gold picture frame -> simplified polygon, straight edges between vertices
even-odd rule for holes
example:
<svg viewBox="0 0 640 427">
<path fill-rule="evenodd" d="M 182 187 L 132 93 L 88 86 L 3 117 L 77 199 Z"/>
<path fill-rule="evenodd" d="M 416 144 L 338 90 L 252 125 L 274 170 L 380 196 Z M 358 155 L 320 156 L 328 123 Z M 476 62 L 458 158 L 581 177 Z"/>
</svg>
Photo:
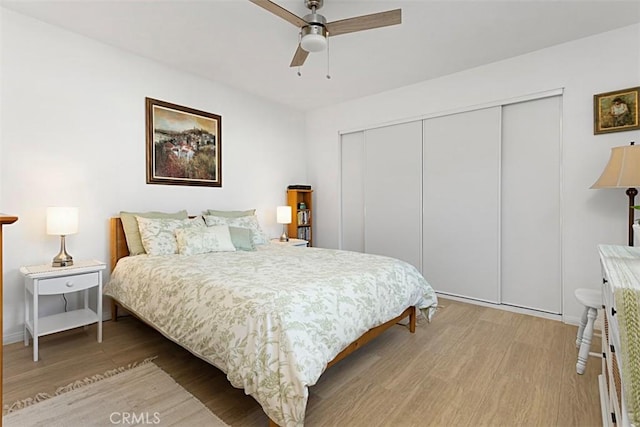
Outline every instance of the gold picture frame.
<svg viewBox="0 0 640 427">
<path fill-rule="evenodd" d="M 599 134 L 615 132 L 635 130 L 640 129 L 639 110 L 640 86 L 626 89 L 603 93 L 594 95 L 594 134 Z"/>
<path fill-rule="evenodd" d="M 157 184 L 222 187 L 221 128 L 221 117 L 222 116 L 146 97 L 146 164 L 148 184 Z"/>
</svg>

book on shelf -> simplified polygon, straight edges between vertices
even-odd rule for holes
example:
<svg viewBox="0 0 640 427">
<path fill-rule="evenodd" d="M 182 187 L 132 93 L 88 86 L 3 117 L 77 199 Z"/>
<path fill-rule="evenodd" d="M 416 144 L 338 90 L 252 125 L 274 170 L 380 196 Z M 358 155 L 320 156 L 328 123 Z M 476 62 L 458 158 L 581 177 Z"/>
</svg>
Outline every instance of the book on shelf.
<svg viewBox="0 0 640 427">
<path fill-rule="evenodd" d="M 311 241 L 311 228 L 309 227 L 299 227 L 298 230 L 297 237 L 298 239 L 302 239 L 307 241 Z"/>
<path fill-rule="evenodd" d="M 308 210 L 302 210 L 297 212 L 297 222 L 299 226 L 308 225 L 310 224 L 311 214 L 312 213 Z"/>
</svg>

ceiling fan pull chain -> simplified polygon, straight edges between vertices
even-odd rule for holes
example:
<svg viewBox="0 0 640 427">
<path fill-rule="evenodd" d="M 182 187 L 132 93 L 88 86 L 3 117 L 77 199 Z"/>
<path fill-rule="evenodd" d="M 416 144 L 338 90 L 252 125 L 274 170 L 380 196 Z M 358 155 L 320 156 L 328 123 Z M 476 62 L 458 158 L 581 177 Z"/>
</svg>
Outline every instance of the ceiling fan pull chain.
<svg viewBox="0 0 640 427">
<path fill-rule="evenodd" d="M 298 44 L 300 47 L 300 45 L 302 38 L 302 32 L 300 31 L 298 35 Z M 300 77 L 301 77 L 301 67 L 302 66 L 298 65 L 297 70 L 297 76 Z"/>
<path fill-rule="evenodd" d="M 329 34 L 327 31 L 327 72 L 326 77 L 327 79 L 331 79 L 330 72 L 330 63 L 329 44 Z"/>
</svg>

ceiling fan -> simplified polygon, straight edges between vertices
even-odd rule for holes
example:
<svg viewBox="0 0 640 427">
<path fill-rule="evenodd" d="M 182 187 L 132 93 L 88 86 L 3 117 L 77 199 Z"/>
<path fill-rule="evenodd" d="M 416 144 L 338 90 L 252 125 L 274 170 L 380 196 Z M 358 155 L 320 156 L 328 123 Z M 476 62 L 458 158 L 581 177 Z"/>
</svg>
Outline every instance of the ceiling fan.
<svg viewBox="0 0 640 427">
<path fill-rule="evenodd" d="M 303 65 L 309 53 L 321 51 L 327 47 L 327 37 L 399 24 L 401 23 L 401 9 L 393 10 L 350 18 L 327 23 L 326 18 L 317 12 L 323 5 L 323 0 L 304 0 L 306 6 L 312 12 L 301 18 L 284 8 L 269 0 L 249 0 L 253 3 L 293 24 L 300 29 L 300 41 L 291 63 L 289 67 L 298 67 Z"/>
</svg>

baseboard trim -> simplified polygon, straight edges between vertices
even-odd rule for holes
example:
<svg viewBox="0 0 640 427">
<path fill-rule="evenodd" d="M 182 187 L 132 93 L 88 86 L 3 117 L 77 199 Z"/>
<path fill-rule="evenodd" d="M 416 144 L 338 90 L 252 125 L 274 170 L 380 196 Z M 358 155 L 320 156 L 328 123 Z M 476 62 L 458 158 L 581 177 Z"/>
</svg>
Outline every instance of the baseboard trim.
<svg viewBox="0 0 640 427">
<path fill-rule="evenodd" d="M 438 296 L 443 298 L 466 303 L 478 305 L 521 314 L 523 314 L 554 320 L 566 322 L 562 315 L 549 313 L 535 310 L 502 304 L 491 303 L 489 302 L 442 293 L 436 292 Z"/>
<path fill-rule="evenodd" d="M 20 342 L 24 340 L 24 331 L 17 331 L 19 332 L 7 333 L 3 333 L 3 340 L 2 346 L 15 343 Z M 103 312 L 103 322 L 111 319 L 111 315 L 110 310 L 105 309 Z"/>
<path fill-rule="evenodd" d="M 13 332 L 15 333 L 7 334 L 3 334 L 3 345 L 6 345 L 18 342 L 23 341 L 24 337 L 24 332 Z"/>
</svg>

